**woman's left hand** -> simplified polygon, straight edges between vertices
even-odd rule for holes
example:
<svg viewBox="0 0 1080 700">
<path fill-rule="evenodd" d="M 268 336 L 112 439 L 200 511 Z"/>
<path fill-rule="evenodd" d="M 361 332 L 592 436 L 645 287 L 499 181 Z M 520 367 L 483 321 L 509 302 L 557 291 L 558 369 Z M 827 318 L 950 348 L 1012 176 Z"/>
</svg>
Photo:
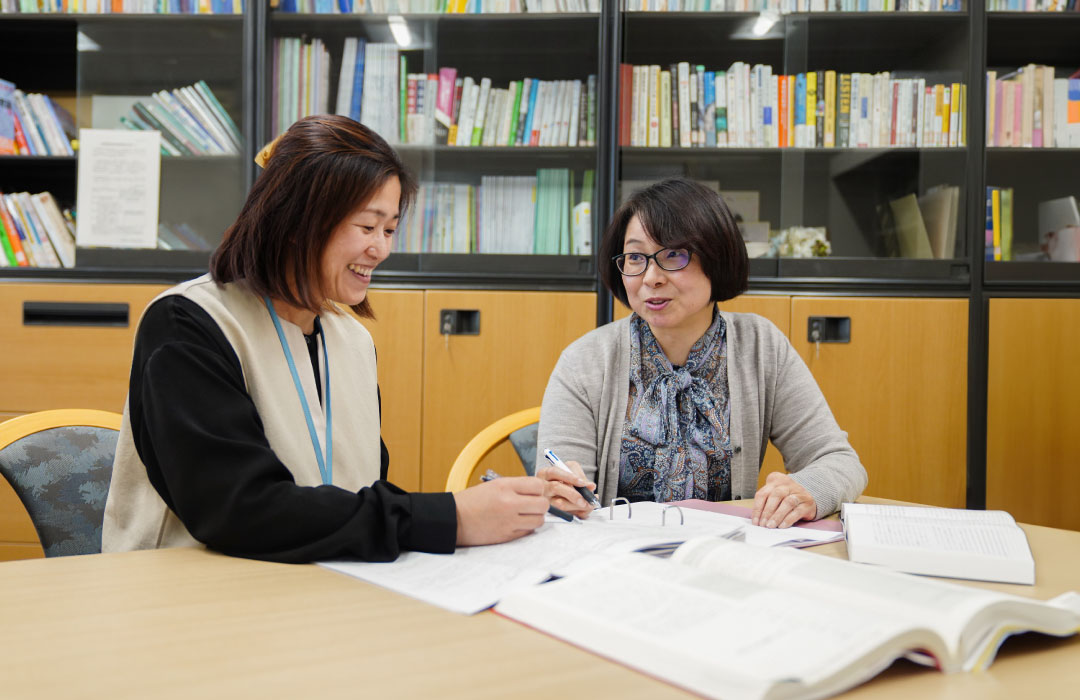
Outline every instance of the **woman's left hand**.
<svg viewBox="0 0 1080 700">
<path fill-rule="evenodd" d="M 801 520 L 812 520 L 816 518 L 817 510 L 815 499 L 805 488 L 788 475 L 778 472 L 769 473 L 764 486 L 755 493 L 754 506 L 751 521 L 753 525 L 759 525 L 769 528 L 786 528 Z"/>
</svg>

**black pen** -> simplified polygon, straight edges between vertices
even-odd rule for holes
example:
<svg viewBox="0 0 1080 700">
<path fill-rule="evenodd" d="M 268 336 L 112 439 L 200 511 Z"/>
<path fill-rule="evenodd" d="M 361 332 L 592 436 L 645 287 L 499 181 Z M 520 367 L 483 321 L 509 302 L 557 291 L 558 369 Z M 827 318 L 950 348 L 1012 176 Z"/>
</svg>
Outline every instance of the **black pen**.
<svg viewBox="0 0 1080 700">
<path fill-rule="evenodd" d="M 576 475 L 551 449 L 545 449 L 543 455 L 552 465 L 561 470 L 572 475 Z M 585 499 L 586 503 L 596 508 L 601 506 L 594 493 L 584 486 L 573 486 L 574 489 Z"/>
<path fill-rule="evenodd" d="M 572 522 L 574 520 L 574 516 L 567 512 L 550 505 L 547 512 L 568 522 Z M 481 482 L 487 482 L 501 477 L 500 475 L 489 468 L 481 477 Z"/>
</svg>

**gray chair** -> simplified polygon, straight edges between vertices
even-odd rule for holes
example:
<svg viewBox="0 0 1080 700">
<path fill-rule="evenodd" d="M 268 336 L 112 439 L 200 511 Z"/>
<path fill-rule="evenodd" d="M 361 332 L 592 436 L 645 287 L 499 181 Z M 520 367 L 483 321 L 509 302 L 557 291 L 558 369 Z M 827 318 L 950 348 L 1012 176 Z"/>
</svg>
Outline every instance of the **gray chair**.
<svg viewBox="0 0 1080 700">
<path fill-rule="evenodd" d="M 539 423 L 532 423 L 509 434 L 508 438 L 522 463 L 525 473 L 530 476 L 535 475 L 537 443 Z"/>
<path fill-rule="evenodd" d="M 86 409 L 62 409 L 29 414 L 0 423 L 0 474 L 9 483 L 28 513 L 47 557 L 95 553 L 100 552 L 103 517 L 121 419 L 120 414 Z"/>
</svg>

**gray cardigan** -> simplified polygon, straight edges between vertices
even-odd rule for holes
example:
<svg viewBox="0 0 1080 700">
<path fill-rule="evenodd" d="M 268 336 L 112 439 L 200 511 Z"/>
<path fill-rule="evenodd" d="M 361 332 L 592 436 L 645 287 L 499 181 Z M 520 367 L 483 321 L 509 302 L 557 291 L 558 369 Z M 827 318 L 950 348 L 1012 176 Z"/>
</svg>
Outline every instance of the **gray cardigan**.
<svg viewBox="0 0 1080 700">
<path fill-rule="evenodd" d="M 837 511 L 841 502 L 856 499 L 867 483 L 866 472 L 833 416 L 810 371 L 784 335 L 774 324 L 756 314 L 720 312 L 726 323 L 729 391 L 732 409 L 730 430 L 733 446 L 731 486 L 732 498 L 754 498 L 762 460 L 770 439 L 780 451 L 789 474 L 815 497 L 819 518 Z M 601 502 L 606 505 L 617 495 L 620 451 L 629 390 L 629 317 L 593 330 L 565 348 L 549 380 L 543 400 L 538 436 L 538 455 L 550 447 L 561 459 L 577 461 L 590 479 L 596 482 Z"/>
</svg>

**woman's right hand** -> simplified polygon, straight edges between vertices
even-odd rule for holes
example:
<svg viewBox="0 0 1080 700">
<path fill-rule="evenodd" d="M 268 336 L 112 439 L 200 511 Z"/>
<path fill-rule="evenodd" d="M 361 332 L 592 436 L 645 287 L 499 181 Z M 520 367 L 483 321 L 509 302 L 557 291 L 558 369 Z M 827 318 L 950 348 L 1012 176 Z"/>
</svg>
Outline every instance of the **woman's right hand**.
<svg viewBox="0 0 1080 700">
<path fill-rule="evenodd" d="M 593 510 L 593 506 L 587 502 L 574 487 L 583 486 L 595 492 L 596 484 L 587 480 L 580 465 L 574 461 L 569 461 L 565 463 L 573 472 L 572 474 L 553 466 L 541 468 L 536 474 L 544 483 L 544 494 L 552 506 L 568 512 L 580 518 L 587 518 Z"/>
<path fill-rule="evenodd" d="M 506 477 L 497 479 L 468 488 L 454 495 L 457 514 L 457 532 L 456 545 L 464 546 L 495 544 L 512 540 L 530 533 L 543 524 L 548 502 L 544 495 L 544 482 L 534 477 Z"/>
</svg>

